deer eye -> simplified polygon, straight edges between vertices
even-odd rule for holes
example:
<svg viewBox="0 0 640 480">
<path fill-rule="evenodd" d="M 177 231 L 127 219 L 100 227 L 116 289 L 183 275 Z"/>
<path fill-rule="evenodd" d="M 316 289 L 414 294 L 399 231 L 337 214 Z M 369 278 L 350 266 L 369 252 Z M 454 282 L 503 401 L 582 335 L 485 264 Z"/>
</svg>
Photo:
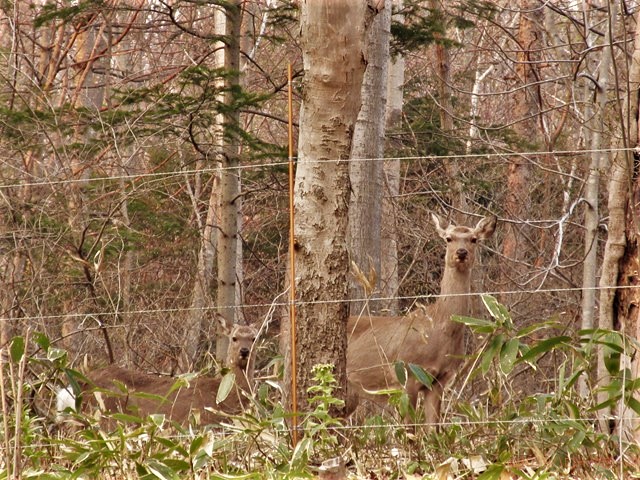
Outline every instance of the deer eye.
<svg viewBox="0 0 640 480">
<path fill-rule="evenodd" d="M 476 244 L 478 239 L 476 237 L 472 237 L 471 239 L 471 243 Z"/>
<path fill-rule="evenodd" d="M 232 337 L 232 341 L 235 342 L 239 341 L 238 340 L 237 337 L 233 336 L 235 337 Z"/>
<path fill-rule="evenodd" d="M 452 238 L 450 237 L 446 237 L 445 239 L 447 243 L 451 243 L 452 242 Z"/>
</svg>

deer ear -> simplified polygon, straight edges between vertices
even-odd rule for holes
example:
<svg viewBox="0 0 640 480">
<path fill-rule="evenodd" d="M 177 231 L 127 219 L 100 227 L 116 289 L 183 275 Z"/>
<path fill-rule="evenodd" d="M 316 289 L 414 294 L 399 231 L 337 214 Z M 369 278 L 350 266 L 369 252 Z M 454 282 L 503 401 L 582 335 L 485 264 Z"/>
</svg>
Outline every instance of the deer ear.
<svg viewBox="0 0 640 480">
<path fill-rule="evenodd" d="M 440 225 L 442 225 L 442 221 L 440 217 L 434 213 L 431 213 L 431 215 L 432 221 L 435 227 L 437 232 L 440 236 L 440 237 L 445 238 L 446 234 L 446 230 Z"/>
<path fill-rule="evenodd" d="M 497 222 L 497 217 L 493 215 L 486 217 L 482 218 L 478 223 L 475 228 L 475 232 L 479 239 L 484 239 L 488 238 L 494 233 Z"/>
<path fill-rule="evenodd" d="M 220 327 L 223 334 L 228 335 L 230 334 L 232 325 L 229 324 L 223 315 L 217 312 L 215 313 L 216 319 Z"/>
</svg>

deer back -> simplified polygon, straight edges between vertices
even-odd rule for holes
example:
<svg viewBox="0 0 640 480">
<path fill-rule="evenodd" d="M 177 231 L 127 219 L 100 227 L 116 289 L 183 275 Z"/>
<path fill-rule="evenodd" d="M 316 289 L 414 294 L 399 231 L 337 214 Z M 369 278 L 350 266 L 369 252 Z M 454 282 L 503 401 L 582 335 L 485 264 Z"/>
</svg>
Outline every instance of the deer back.
<svg viewBox="0 0 640 480">
<path fill-rule="evenodd" d="M 235 378 L 234 388 L 224 400 L 218 404 L 216 399 L 222 380 L 221 376 L 212 377 L 201 375 L 189 380 L 140 372 L 112 365 L 95 371 L 88 375 L 90 383 L 83 387 L 86 405 L 96 406 L 107 412 L 127 412 L 140 416 L 146 416 L 153 413 L 163 414 L 179 423 L 186 423 L 192 414 L 199 416 L 200 424 L 215 423 L 225 415 L 215 412 L 219 411 L 229 414 L 239 413 L 247 404 L 246 394 L 252 392 L 255 364 L 255 353 L 254 343 L 258 332 L 254 327 L 245 325 L 235 325 L 225 331 L 229 338 L 229 345 L 226 358 L 226 363 Z"/>
<path fill-rule="evenodd" d="M 115 366 L 108 366 L 91 374 L 91 386 L 87 386 L 84 392 L 84 400 L 89 407 L 97 407 L 107 413 L 123 412 L 143 417 L 152 414 L 162 414 L 179 423 L 187 423 L 192 413 L 199 415 L 201 424 L 213 423 L 223 418 L 223 414 L 216 414 L 215 411 L 221 411 L 228 414 L 233 414 L 241 412 L 246 401 L 240 385 L 236 384 L 229 395 L 220 404 L 216 404 L 216 398 L 221 382 L 221 377 L 198 376 L 188 381 L 173 377 L 152 375 L 147 373 L 134 371 Z"/>
</svg>

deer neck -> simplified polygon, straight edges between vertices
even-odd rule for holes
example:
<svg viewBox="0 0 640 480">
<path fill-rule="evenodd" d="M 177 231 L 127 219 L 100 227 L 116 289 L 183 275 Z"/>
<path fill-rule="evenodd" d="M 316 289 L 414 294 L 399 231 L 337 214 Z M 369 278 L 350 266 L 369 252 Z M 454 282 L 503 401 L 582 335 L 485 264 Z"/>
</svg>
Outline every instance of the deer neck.
<svg viewBox="0 0 640 480">
<path fill-rule="evenodd" d="M 451 315 L 468 315 L 470 312 L 470 307 L 471 303 L 469 294 L 471 290 L 471 279 L 469 270 L 461 271 L 455 268 L 446 268 L 442 279 L 440 296 L 437 301 L 439 311 L 447 318 Z"/>
<path fill-rule="evenodd" d="M 248 392 L 252 390 L 254 381 L 254 375 L 253 377 L 254 367 L 253 362 L 250 362 L 246 368 L 241 368 L 237 366 L 234 369 L 236 380 L 236 384 L 243 390 Z"/>
</svg>

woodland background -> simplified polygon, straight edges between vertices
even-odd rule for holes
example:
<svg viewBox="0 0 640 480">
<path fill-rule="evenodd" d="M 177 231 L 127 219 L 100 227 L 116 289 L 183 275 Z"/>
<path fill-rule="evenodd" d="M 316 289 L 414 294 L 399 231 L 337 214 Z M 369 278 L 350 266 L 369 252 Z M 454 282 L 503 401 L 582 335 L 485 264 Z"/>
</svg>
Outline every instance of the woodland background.
<svg viewBox="0 0 640 480">
<path fill-rule="evenodd" d="M 27 331 L 41 332 L 70 354 L 73 362 L 107 363 L 110 355 L 121 364 L 153 371 L 177 373 L 193 370 L 213 348 L 214 313 L 263 325 L 266 332 L 260 354 L 263 367 L 278 353 L 277 336 L 287 301 L 289 224 L 287 67 L 293 65 L 294 152 L 306 139 L 299 111 L 310 85 L 304 77 L 303 53 L 314 19 L 299 23 L 306 3 L 273 0 L 232 2 L 112 0 L 0 2 L 0 281 L 0 348 Z M 499 217 L 497 234 L 484 246 L 476 275 L 476 290 L 498 296 L 519 328 L 553 319 L 570 334 L 595 327 L 619 331 L 638 339 L 636 289 L 613 289 L 637 284 L 637 176 L 639 59 L 635 39 L 640 5 L 633 1 L 388 1 L 364 2 L 352 27 L 368 41 L 361 46 L 368 70 L 361 85 L 358 123 L 349 133 L 348 157 L 326 158 L 328 173 L 336 163 L 350 165 L 350 202 L 343 269 L 353 286 L 341 305 L 397 314 L 438 293 L 443 248 L 429 221 L 430 211 L 469 225 L 488 213 Z M 553 392 L 559 360 L 551 354 L 534 387 Z M 376 285 L 366 293 L 353 278 L 352 260 L 365 273 L 376 270 Z M 608 375 L 602 355 L 593 368 L 593 386 Z M 340 52 L 339 39 L 317 35 L 315 42 Z M 622 362 L 637 378 L 636 360 L 629 351 Z M 301 292 L 299 302 L 325 300 Z M 333 321 L 327 306 L 319 323 Z"/>
</svg>

